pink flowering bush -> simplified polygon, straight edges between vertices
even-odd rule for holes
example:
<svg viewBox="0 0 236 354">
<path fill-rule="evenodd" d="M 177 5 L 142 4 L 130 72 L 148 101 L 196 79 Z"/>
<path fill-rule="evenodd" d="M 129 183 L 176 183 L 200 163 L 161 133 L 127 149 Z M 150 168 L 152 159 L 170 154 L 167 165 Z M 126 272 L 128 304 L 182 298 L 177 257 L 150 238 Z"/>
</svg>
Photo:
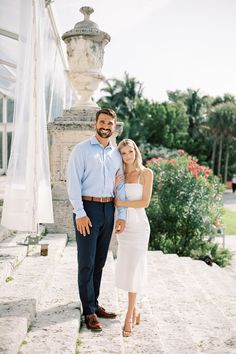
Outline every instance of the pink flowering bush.
<svg viewBox="0 0 236 354">
<path fill-rule="evenodd" d="M 147 211 L 149 217 L 151 229 L 150 249 L 159 249 L 166 253 L 176 253 L 181 256 L 191 256 L 195 258 L 200 258 L 207 254 L 211 256 L 215 262 L 221 265 L 226 265 L 230 256 L 229 251 L 218 248 L 218 246 L 207 241 L 207 236 L 211 236 L 215 232 L 214 223 L 221 219 L 223 203 L 222 200 L 223 188 L 218 179 L 209 168 L 198 164 L 196 159 L 188 155 L 183 150 L 179 150 L 174 154 L 167 158 L 153 158 L 147 162 L 148 167 L 152 169 L 154 174 L 153 196 L 149 207 Z M 223 260 L 219 261 L 222 257 L 222 252 L 224 253 Z"/>
</svg>

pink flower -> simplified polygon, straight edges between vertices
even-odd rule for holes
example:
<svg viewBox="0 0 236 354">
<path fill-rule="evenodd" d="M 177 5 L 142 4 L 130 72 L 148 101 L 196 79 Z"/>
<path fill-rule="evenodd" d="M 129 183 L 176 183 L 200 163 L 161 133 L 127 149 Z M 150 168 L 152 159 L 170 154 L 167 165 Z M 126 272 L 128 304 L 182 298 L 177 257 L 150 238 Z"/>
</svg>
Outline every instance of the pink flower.
<svg viewBox="0 0 236 354">
<path fill-rule="evenodd" d="M 181 155 L 185 154 L 185 151 L 181 149 L 177 150 L 177 152 L 180 156 Z"/>
<path fill-rule="evenodd" d="M 170 161 L 169 159 L 169 164 L 174 165 L 176 161 L 176 159 L 171 159 Z"/>
</svg>

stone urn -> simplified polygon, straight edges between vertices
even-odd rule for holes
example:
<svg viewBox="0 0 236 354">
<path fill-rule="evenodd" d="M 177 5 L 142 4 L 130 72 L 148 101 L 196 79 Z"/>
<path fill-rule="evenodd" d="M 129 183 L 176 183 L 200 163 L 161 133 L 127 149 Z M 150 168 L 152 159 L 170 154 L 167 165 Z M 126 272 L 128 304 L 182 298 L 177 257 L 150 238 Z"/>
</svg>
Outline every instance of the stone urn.
<svg viewBox="0 0 236 354">
<path fill-rule="evenodd" d="M 69 77 L 73 88 L 78 96 L 77 100 L 71 109 L 74 110 L 88 109 L 94 107 L 98 107 L 96 103 L 92 100 L 92 96 L 98 87 L 101 81 L 104 80 L 104 76 L 100 73 L 103 65 L 104 49 L 105 45 L 110 41 L 110 36 L 99 29 L 98 25 L 90 20 L 90 15 L 95 11 L 90 7 L 81 7 L 80 11 L 84 16 L 84 20 L 77 23 L 73 29 L 63 34 L 62 38 L 67 46 L 67 50 L 69 69 Z"/>
</svg>

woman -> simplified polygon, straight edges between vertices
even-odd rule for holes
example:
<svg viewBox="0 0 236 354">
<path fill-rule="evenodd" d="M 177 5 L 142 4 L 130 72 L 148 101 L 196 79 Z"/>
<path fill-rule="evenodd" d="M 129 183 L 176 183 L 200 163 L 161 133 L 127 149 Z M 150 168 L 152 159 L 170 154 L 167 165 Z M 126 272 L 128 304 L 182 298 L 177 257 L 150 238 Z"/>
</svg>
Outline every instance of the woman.
<svg viewBox="0 0 236 354">
<path fill-rule="evenodd" d="M 134 141 L 127 139 L 123 139 L 118 146 L 122 158 L 124 167 L 125 185 L 126 195 L 128 200 L 124 201 L 116 199 L 114 204 L 118 207 L 127 207 L 128 209 L 126 226 L 124 231 L 118 235 L 118 248 L 116 270 L 116 286 L 124 290 L 128 291 L 128 306 L 123 331 L 123 336 L 127 337 L 131 335 L 133 326 L 140 323 L 140 313 L 138 313 L 136 306 L 136 299 L 137 293 L 141 290 L 144 278 L 145 263 L 150 233 L 150 228 L 145 209 L 149 206 L 152 191 L 153 175 L 152 170 L 144 167 L 142 163 L 142 158 L 139 150 Z M 116 180 L 116 186 L 119 185 L 124 177 L 119 175 Z"/>
</svg>

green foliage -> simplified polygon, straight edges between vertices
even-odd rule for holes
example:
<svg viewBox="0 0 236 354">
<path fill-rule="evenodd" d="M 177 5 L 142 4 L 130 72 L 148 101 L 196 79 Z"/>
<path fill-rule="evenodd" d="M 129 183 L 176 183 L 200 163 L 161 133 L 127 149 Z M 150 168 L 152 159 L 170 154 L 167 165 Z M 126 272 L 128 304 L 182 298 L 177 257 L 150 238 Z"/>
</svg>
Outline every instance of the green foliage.
<svg viewBox="0 0 236 354">
<path fill-rule="evenodd" d="M 8 276 L 5 281 L 8 283 L 9 282 L 13 281 L 15 279 L 11 276 Z"/>
<path fill-rule="evenodd" d="M 235 160 L 234 154 L 235 150 L 236 128 L 236 104 L 229 100 L 231 96 L 230 95 L 226 96 L 225 94 L 224 98 L 227 102 L 219 103 L 211 110 L 209 117 L 209 125 L 213 134 L 215 141 L 219 143 L 219 153 L 217 171 L 217 175 L 221 174 L 222 155 L 222 151 L 225 150 L 224 167 L 224 182 L 226 182 L 228 178 L 228 163 L 231 162 L 231 168 L 229 169 L 230 173 L 234 173 L 233 167 Z M 214 158 L 212 162 L 214 168 Z M 231 157 L 234 157 L 232 162 Z M 215 170 L 216 173 L 216 167 Z"/>
<path fill-rule="evenodd" d="M 152 199 L 149 207 L 147 211 L 150 222 L 151 230 L 150 249 L 159 249 L 166 253 L 176 253 L 181 256 L 190 256 L 197 254 L 209 253 L 209 244 L 206 240 L 206 235 L 212 235 L 214 231 L 213 224 L 222 217 L 222 196 L 223 190 L 218 178 L 214 176 L 208 168 L 198 164 L 197 160 L 186 154 L 183 150 L 179 151 L 166 159 L 160 158 L 154 158 L 148 162 L 148 167 L 152 169 L 154 173 L 154 187 Z M 214 251 L 215 259 L 227 257 L 227 253 L 223 256 L 216 245 L 217 250 Z"/>
<path fill-rule="evenodd" d="M 218 136 L 222 135 L 226 138 L 232 137 L 236 137 L 236 104 L 231 102 L 226 102 L 228 103 L 223 103 L 219 104 L 211 111 L 209 119 L 209 123 L 211 127 L 214 131 L 215 135 Z"/>
<path fill-rule="evenodd" d="M 171 149 L 175 149 L 182 148 L 190 154 L 198 158 L 199 163 L 206 165 L 210 165 L 217 175 L 222 175 L 225 182 L 236 171 L 235 154 L 236 143 L 235 124 L 228 124 L 232 117 L 229 109 L 225 110 L 224 116 L 213 113 L 225 105 L 235 110 L 236 100 L 234 96 L 228 93 L 221 97 L 214 97 L 202 95 L 200 90 L 189 89 L 185 90 L 167 91 L 168 97 L 168 102 L 157 102 L 146 99 L 143 94 L 143 84 L 126 72 L 122 80 L 114 78 L 107 80 L 102 90 L 105 95 L 99 99 L 98 105 L 102 107 L 112 107 L 117 113 L 118 119 L 124 123 L 122 135 L 117 139 L 129 138 L 134 139 L 138 146 L 143 145 L 147 145 L 150 152 L 161 146 Z M 212 115 L 218 116 L 213 118 Z"/>
<path fill-rule="evenodd" d="M 197 250 L 191 251 L 191 252 L 190 256 L 194 259 L 202 259 L 206 254 L 210 256 L 213 261 L 214 262 L 221 267 L 223 267 L 227 266 L 232 258 L 233 254 L 227 249 L 220 247 L 217 243 L 205 242 L 202 248 L 200 248 Z"/>
<path fill-rule="evenodd" d="M 124 80 L 111 79 L 107 81 L 103 91 L 105 94 L 97 103 L 103 107 L 112 107 L 117 113 L 118 117 L 124 124 L 123 132 L 119 138 L 121 140 L 124 138 L 131 138 L 139 145 L 143 143 L 147 143 L 156 146 L 163 145 L 169 148 L 180 147 L 185 144 L 188 132 L 188 119 L 183 102 L 168 102 L 160 103 L 149 101 L 143 97 L 143 88 L 141 83 L 134 78 L 125 73 Z"/>
<path fill-rule="evenodd" d="M 200 163 L 210 161 L 211 142 L 211 136 L 207 127 L 207 120 L 208 112 L 210 109 L 212 98 L 208 96 L 202 96 L 198 90 L 187 89 L 186 91 L 182 91 L 178 90 L 174 91 L 168 91 L 168 96 L 171 102 L 181 102 L 185 105 L 186 112 L 188 119 L 188 136 L 185 143 L 181 146 L 191 155 L 197 156 Z"/>
<path fill-rule="evenodd" d="M 75 353 L 78 354 L 80 353 L 80 349 L 79 346 L 81 345 L 82 341 L 80 338 L 77 338 L 76 343 L 76 349 Z"/>
</svg>

